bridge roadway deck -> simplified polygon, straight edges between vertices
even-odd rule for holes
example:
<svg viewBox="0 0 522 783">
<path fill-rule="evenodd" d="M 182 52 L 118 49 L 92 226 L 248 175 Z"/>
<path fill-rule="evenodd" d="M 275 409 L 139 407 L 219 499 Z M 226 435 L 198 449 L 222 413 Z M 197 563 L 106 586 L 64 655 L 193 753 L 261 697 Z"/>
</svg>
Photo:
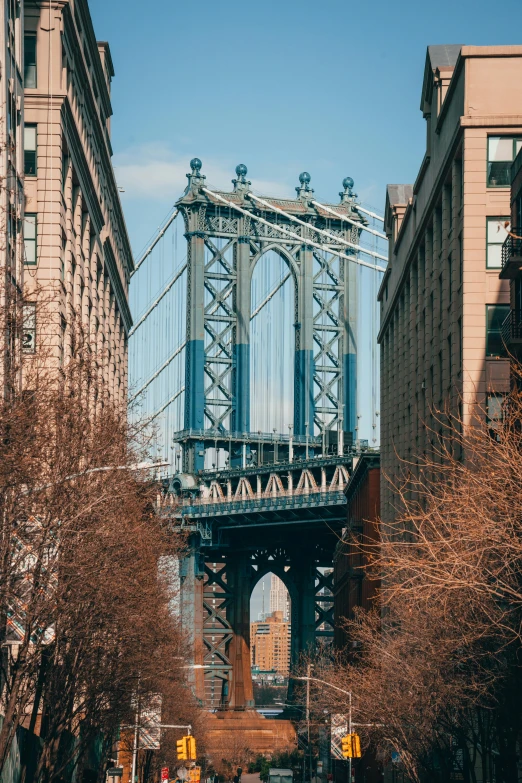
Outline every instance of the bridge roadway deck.
<svg viewBox="0 0 522 783">
<path fill-rule="evenodd" d="M 202 522 L 212 522 L 221 528 L 234 527 L 265 526 L 299 524 L 306 526 L 326 522 L 335 527 L 344 526 L 346 518 L 346 498 L 342 490 L 312 492 L 297 492 L 276 496 L 254 498 L 218 502 L 204 499 L 197 502 L 185 502 L 171 508 L 171 515 L 180 521 L 180 526 L 186 528 L 192 519 Z"/>
</svg>

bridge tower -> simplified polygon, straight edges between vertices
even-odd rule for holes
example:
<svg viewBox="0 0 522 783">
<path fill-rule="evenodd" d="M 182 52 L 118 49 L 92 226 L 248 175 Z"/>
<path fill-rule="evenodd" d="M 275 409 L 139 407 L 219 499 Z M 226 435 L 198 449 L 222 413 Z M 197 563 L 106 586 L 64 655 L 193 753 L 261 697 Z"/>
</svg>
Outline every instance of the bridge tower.
<svg viewBox="0 0 522 783">
<path fill-rule="evenodd" d="M 358 208 L 351 178 L 345 178 L 338 205 L 320 205 L 315 199 L 308 172 L 300 174 L 295 200 L 255 196 L 244 165 L 237 165 L 232 192 L 209 189 L 199 158 L 193 158 L 185 192 L 176 205 L 184 220 L 187 249 L 187 294 L 184 428 L 173 436 L 182 452 L 182 471 L 164 482 L 164 492 L 158 503 L 161 511 L 189 534 L 189 552 L 180 567 L 182 617 L 193 644 L 196 693 L 209 707 L 243 709 L 253 706 L 249 645 L 249 601 L 254 584 L 268 571 L 278 574 L 289 590 L 292 604 L 292 659 L 295 664 L 302 652 L 332 635 L 332 602 L 327 568 L 332 565 L 337 533 L 344 524 L 346 512 L 343 490 L 351 469 L 356 429 L 357 269 L 360 233 L 368 223 Z M 251 284 L 255 266 L 266 252 L 274 252 L 286 263 L 294 290 L 294 422 L 290 434 L 251 432 Z M 226 466 L 208 469 L 208 451 L 228 453 Z"/>
</svg>

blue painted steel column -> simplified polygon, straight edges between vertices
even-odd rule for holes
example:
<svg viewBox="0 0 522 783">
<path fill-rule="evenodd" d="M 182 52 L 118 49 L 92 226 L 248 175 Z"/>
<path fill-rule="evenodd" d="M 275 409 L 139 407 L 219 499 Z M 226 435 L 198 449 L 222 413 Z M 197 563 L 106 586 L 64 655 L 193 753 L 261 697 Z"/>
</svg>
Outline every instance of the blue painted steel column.
<svg viewBox="0 0 522 783">
<path fill-rule="evenodd" d="M 313 254 L 311 246 L 303 245 L 299 255 L 300 269 L 296 294 L 297 298 L 297 318 L 295 340 L 294 412 L 294 431 L 296 436 L 306 436 L 306 425 L 308 421 L 308 434 L 312 437 L 314 428 L 314 395 L 313 322 Z"/>
<path fill-rule="evenodd" d="M 184 425 L 185 429 L 204 430 L 204 407 L 205 403 L 204 374 L 205 351 L 204 346 L 204 286 L 205 234 L 197 230 L 191 230 L 186 233 L 187 245 L 187 335 L 185 381 L 185 410 Z M 203 443 L 191 441 L 186 449 L 184 471 L 194 473 L 204 468 Z M 189 212 L 189 227 L 198 219 L 198 212 Z"/>
<path fill-rule="evenodd" d="M 344 288 L 343 373 L 343 431 L 355 441 L 356 436 L 357 416 L 357 320 L 358 299 L 357 294 L 357 265 L 352 262 L 345 260 Z"/>
<path fill-rule="evenodd" d="M 250 326 L 251 304 L 250 252 L 249 237 L 240 235 L 236 247 L 236 270 L 235 303 L 236 324 L 234 348 L 234 411 L 231 429 L 239 433 L 250 433 Z M 245 221 L 244 217 L 240 222 L 241 228 Z"/>
</svg>

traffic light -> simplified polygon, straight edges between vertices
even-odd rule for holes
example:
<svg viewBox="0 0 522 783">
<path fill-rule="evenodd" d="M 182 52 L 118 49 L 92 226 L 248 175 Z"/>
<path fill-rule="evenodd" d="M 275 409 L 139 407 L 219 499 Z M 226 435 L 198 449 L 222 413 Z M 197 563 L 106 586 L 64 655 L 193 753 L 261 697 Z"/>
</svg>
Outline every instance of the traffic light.
<svg viewBox="0 0 522 783">
<path fill-rule="evenodd" d="M 181 740 L 177 740 L 176 746 L 177 744 L 177 760 L 188 760 L 189 757 L 188 752 L 188 745 L 187 741 L 188 737 L 184 736 Z"/>
<path fill-rule="evenodd" d="M 341 738 L 343 739 L 341 741 L 342 749 L 342 753 L 345 758 L 350 758 L 353 756 L 352 743 L 352 736 L 353 735 L 349 734 Z"/>
<path fill-rule="evenodd" d="M 342 749 L 342 753 L 345 758 L 361 758 L 361 753 L 360 738 L 358 734 L 352 733 L 354 734 L 348 734 L 343 737 L 341 741 Z"/>
<path fill-rule="evenodd" d="M 196 760 L 196 738 L 190 735 L 186 735 L 177 741 L 177 760 Z"/>
</svg>

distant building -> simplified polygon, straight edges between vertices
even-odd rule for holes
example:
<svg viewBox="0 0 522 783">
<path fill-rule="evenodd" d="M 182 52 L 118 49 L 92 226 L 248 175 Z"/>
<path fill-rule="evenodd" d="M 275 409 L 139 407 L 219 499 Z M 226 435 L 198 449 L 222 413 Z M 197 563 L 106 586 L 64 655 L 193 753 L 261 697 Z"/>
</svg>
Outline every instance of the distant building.
<svg viewBox="0 0 522 783">
<path fill-rule="evenodd" d="M 96 40 L 87 0 L 50 0 L 44 4 L 35 0 L 25 0 L 24 21 L 25 154 L 25 218 L 24 223 L 25 281 L 34 280 L 52 294 L 55 319 L 52 348 L 55 361 L 60 367 L 75 353 L 79 333 L 83 333 L 94 351 L 105 393 L 112 399 L 124 403 L 127 393 L 127 337 L 132 323 L 128 300 L 128 289 L 133 260 L 111 159 L 112 153 L 110 130 L 111 106 L 111 82 L 114 74 L 109 45 Z"/>
<path fill-rule="evenodd" d="M 512 87 L 522 82 L 522 46 L 472 46 L 446 45 L 428 47 L 421 96 L 421 110 L 426 121 L 426 151 L 414 185 L 388 185 L 384 225 L 389 241 L 389 262 L 380 288 L 381 326 L 379 337 L 381 348 L 381 466 L 386 479 L 381 482 L 381 518 L 391 520 L 400 501 L 394 485 L 407 470 L 415 472 L 416 461 L 428 454 L 445 431 L 436 410 L 460 415 L 465 427 L 482 408 L 492 422 L 497 416 L 502 399 L 509 387 L 509 366 L 501 329 L 510 311 L 509 283 L 499 279 L 502 245 L 506 236 L 504 223 L 510 216 L 510 168 L 522 145 L 522 92 Z"/>
<path fill-rule="evenodd" d="M 290 666 L 290 645 L 291 639 L 289 622 L 285 620 L 282 612 L 276 611 L 263 621 L 252 622 L 250 626 L 250 640 L 251 666 L 263 671 L 268 671 L 272 670 L 283 676 L 288 675 Z"/>
<path fill-rule="evenodd" d="M 270 613 L 278 612 L 282 612 L 284 620 L 290 620 L 290 604 L 289 593 L 282 580 L 274 574 L 271 574 L 270 599 Z"/>
</svg>

